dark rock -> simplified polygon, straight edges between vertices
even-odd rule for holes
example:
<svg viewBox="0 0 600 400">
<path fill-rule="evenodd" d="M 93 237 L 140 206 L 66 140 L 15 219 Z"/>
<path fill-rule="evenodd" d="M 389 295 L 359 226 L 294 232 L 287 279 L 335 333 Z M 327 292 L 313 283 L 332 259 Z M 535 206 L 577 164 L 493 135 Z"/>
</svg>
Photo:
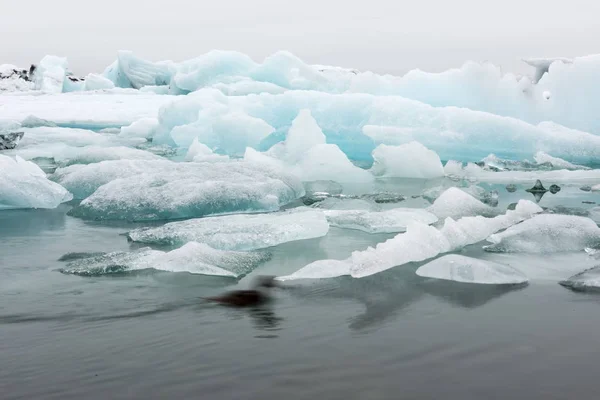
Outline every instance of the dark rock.
<svg viewBox="0 0 600 400">
<path fill-rule="evenodd" d="M 507 192 L 508 192 L 512 193 L 517 191 L 517 186 L 514 184 L 510 184 L 506 186 L 506 188 Z"/>
<path fill-rule="evenodd" d="M 590 192 L 592 190 L 591 186 L 587 185 L 583 185 L 585 186 L 580 187 L 580 190 L 587 192 Z"/>
<path fill-rule="evenodd" d="M 0 150 L 11 150 L 15 148 L 23 137 L 25 132 L 10 132 L 12 133 L 0 134 Z"/>
<path fill-rule="evenodd" d="M 554 184 L 550 186 L 549 191 L 553 194 L 554 194 L 558 193 L 561 189 L 558 185 Z"/>
</svg>

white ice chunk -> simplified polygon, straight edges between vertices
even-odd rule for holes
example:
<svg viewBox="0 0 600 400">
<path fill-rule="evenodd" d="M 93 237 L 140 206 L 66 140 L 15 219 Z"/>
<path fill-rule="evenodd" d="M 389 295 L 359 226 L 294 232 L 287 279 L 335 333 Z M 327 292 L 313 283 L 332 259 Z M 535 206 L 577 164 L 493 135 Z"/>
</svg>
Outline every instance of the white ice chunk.
<svg viewBox="0 0 600 400">
<path fill-rule="evenodd" d="M 171 61 L 153 62 L 145 60 L 133 55 L 131 51 L 118 51 L 117 61 L 107 68 L 104 72 L 104 77 L 110 80 L 117 86 L 125 88 L 132 88 L 139 89 L 145 86 L 155 86 L 168 85 L 175 71 L 175 65 Z"/>
<path fill-rule="evenodd" d="M 593 247 L 600 244 L 600 229 L 592 219 L 584 217 L 553 214 L 542 214 L 497 234 L 491 235 L 487 240 L 493 244 L 485 247 L 486 251 L 499 252 L 515 252 L 546 253 L 582 250 L 587 247 Z"/>
<path fill-rule="evenodd" d="M 62 93 L 68 67 L 68 63 L 66 58 L 48 55 L 43 58 L 39 64 L 35 73 L 35 89 L 47 93 Z"/>
<path fill-rule="evenodd" d="M 373 180 L 373 176 L 367 171 L 359 167 L 355 166 L 341 150 L 338 146 L 331 144 L 321 144 L 313 147 L 306 153 L 304 158 L 291 170 L 304 181 L 327 180 L 332 180 L 338 182 L 369 182 Z"/>
<path fill-rule="evenodd" d="M 598 291 L 600 288 L 600 266 L 595 266 L 595 267 L 585 270 L 584 271 L 574 275 L 567 279 L 559 282 L 561 285 L 577 291 Z"/>
<path fill-rule="evenodd" d="M 212 150 L 205 145 L 199 142 L 197 138 L 191 143 L 193 144 L 189 147 L 185 157 L 185 161 L 204 162 L 217 162 L 230 160 L 228 156 L 219 155 L 212 152 Z"/>
<path fill-rule="evenodd" d="M 154 228 L 137 229 L 129 232 L 128 236 L 132 241 L 152 244 L 179 244 L 194 241 L 207 244 L 214 248 L 225 250 L 251 250 L 265 248 L 292 241 L 309 239 L 325 236 L 330 228 L 322 211 L 302 208 L 278 213 L 253 215 L 231 215 L 215 217 L 191 219 L 185 221 L 169 223 L 163 226 Z"/>
<path fill-rule="evenodd" d="M 120 136 L 125 137 L 132 137 L 149 139 L 153 137 L 155 134 L 159 124 L 157 118 L 143 118 L 127 126 L 121 128 Z"/>
<path fill-rule="evenodd" d="M 312 116 L 310 110 L 304 109 L 299 112 L 297 117 L 294 119 L 284 142 L 271 148 L 266 154 L 283 160 L 290 164 L 295 164 L 301 161 L 306 155 L 308 151 L 315 146 L 325 144 L 326 142 L 326 137 Z"/>
<path fill-rule="evenodd" d="M 84 90 L 89 91 L 98 90 L 113 89 L 115 86 L 113 82 L 106 78 L 100 75 L 94 74 L 88 74 L 85 79 Z"/>
<path fill-rule="evenodd" d="M 498 214 L 493 208 L 481 202 L 464 191 L 454 187 L 450 187 L 441 194 L 427 210 L 437 216 L 438 218 L 443 219 L 447 217 L 451 217 L 455 219 L 463 217 L 476 215 L 491 216 Z"/>
<path fill-rule="evenodd" d="M 55 208 L 63 202 L 70 201 L 73 197 L 68 191 L 61 186 L 47 179 L 45 173 L 33 162 L 27 161 L 18 156 L 14 159 L 4 155 L 0 155 L 0 210 L 26 208 Z"/>
<path fill-rule="evenodd" d="M 396 208 L 383 211 L 351 210 L 326 210 L 325 214 L 330 224 L 337 227 L 364 231 L 370 233 L 391 233 L 404 232 L 408 224 L 417 221 L 426 224 L 432 224 L 438 221 L 437 217 L 423 209 L 409 208 Z"/>
<path fill-rule="evenodd" d="M 268 260 L 269 255 L 265 253 L 251 253 L 216 250 L 203 243 L 190 242 L 180 248 L 167 252 L 144 248 L 130 252 L 116 252 L 70 262 L 60 272 L 86 276 L 104 275 L 150 269 L 173 272 L 186 272 L 194 274 L 222 276 L 229 277 L 240 277 L 250 272 L 260 264 Z"/>
<path fill-rule="evenodd" d="M 379 145 L 373 152 L 374 162 L 371 171 L 375 176 L 414 178 L 429 179 L 444 176 L 444 170 L 439 156 L 435 153 L 416 141 L 414 141 L 398 146 Z"/>
<path fill-rule="evenodd" d="M 519 284 L 527 282 L 528 278 L 521 272 L 507 265 L 454 254 L 450 254 L 439 258 L 428 263 L 417 269 L 416 274 L 423 277 L 467 283 L 480 284 Z"/>
</svg>

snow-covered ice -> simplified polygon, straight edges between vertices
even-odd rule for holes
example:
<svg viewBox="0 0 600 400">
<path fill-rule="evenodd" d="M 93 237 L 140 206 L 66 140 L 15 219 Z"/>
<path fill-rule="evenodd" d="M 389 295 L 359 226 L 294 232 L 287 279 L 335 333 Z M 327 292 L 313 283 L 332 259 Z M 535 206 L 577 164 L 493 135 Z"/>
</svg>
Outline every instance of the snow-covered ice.
<svg viewBox="0 0 600 400">
<path fill-rule="evenodd" d="M 330 228 L 323 212 L 310 209 L 294 209 L 289 211 L 268 214 L 246 215 L 231 215 L 214 217 L 190 219 L 185 221 L 169 223 L 160 227 L 136 229 L 129 232 L 128 236 L 132 241 L 151 244 L 179 244 L 194 241 L 207 244 L 214 248 L 226 250 L 251 250 L 265 248 L 292 241 L 309 239 L 325 236 Z"/>
<path fill-rule="evenodd" d="M 567 279 L 559 282 L 561 285 L 576 291 L 596 291 L 600 290 L 600 266 L 595 266 L 595 267 L 585 270 L 584 271 L 574 275 Z"/>
<path fill-rule="evenodd" d="M 424 265 L 417 269 L 416 274 L 423 277 L 475 284 L 521 284 L 527 282 L 528 278 L 520 271 L 510 266 L 493 262 L 455 254 L 450 254 L 436 259 Z"/>
<path fill-rule="evenodd" d="M 437 197 L 431 206 L 428 207 L 427 210 L 441 219 L 448 217 L 459 218 L 466 216 L 482 215 L 485 216 L 492 216 L 497 214 L 496 210 L 480 201 L 464 191 L 455 187 L 450 187 Z"/>
</svg>

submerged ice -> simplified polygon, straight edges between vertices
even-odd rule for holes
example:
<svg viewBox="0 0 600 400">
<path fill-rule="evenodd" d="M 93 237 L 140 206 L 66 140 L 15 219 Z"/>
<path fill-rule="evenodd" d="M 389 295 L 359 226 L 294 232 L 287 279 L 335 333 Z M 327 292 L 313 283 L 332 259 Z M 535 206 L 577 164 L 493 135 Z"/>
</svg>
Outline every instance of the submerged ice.
<svg viewBox="0 0 600 400">
<path fill-rule="evenodd" d="M 480 284 L 519 284 L 527 282 L 528 278 L 521 272 L 510 266 L 493 262 L 455 254 L 451 254 L 436 259 L 424 265 L 417 269 L 416 274 L 423 277 L 467 283 Z"/>
<path fill-rule="evenodd" d="M 245 275 L 270 258 L 269 253 L 259 252 L 240 252 L 216 250 L 205 244 L 190 242 L 180 248 L 167 252 L 143 248 L 129 252 L 116 252 L 80 259 L 69 262 L 60 272 L 77 275 L 90 276 L 117 274 L 150 269 L 173 272 L 185 272 L 195 274 L 220 276 L 237 278 Z"/>
</svg>

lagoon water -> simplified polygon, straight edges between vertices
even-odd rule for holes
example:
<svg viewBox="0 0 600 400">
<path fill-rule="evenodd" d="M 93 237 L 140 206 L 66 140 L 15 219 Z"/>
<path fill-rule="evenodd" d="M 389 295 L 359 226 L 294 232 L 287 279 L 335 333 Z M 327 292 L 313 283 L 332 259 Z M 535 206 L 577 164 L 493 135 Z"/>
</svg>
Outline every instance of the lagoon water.
<svg viewBox="0 0 600 400">
<path fill-rule="evenodd" d="M 496 261 L 510 261 L 532 279 L 526 286 L 471 285 L 422 278 L 413 273 L 422 263 L 410 263 L 363 279 L 343 278 L 286 282 L 283 288 L 275 290 L 273 303 L 256 309 L 236 310 L 204 303 L 198 298 L 246 286 L 255 275 L 292 273 L 310 262 L 326 258 L 341 259 L 393 236 L 332 228 L 326 237 L 287 243 L 268 249 L 273 257 L 242 280 L 150 270 L 107 276 L 77 276 L 60 273 L 62 255 L 74 252 L 107 252 L 139 248 L 121 234 L 142 223 L 86 221 L 66 215 L 73 202 L 51 210 L 13 210 L 0 212 L 0 399 L 308 399 L 555 399 L 594 398 L 597 391 L 597 366 L 600 355 L 600 295 L 572 292 L 557 282 L 600 262 L 582 252 L 531 255 L 484 253 L 480 243 L 463 248 L 459 253 Z M 538 203 L 544 208 L 564 206 L 573 212 L 595 206 L 585 202 L 600 201 L 598 194 L 580 191 L 578 185 L 564 185 L 558 194 L 546 194 Z M 423 206 L 428 203 L 418 196 L 426 185 L 421 181 L 389 181 L 384 189 L 404 194 L 408 199 L 399 205 Z M 515 193 L 508 193 L 502 185 L 480 185 L 500 193 L 499 210 L 522 198 L 533 199 L 522 184 Z"/>
</svg>

